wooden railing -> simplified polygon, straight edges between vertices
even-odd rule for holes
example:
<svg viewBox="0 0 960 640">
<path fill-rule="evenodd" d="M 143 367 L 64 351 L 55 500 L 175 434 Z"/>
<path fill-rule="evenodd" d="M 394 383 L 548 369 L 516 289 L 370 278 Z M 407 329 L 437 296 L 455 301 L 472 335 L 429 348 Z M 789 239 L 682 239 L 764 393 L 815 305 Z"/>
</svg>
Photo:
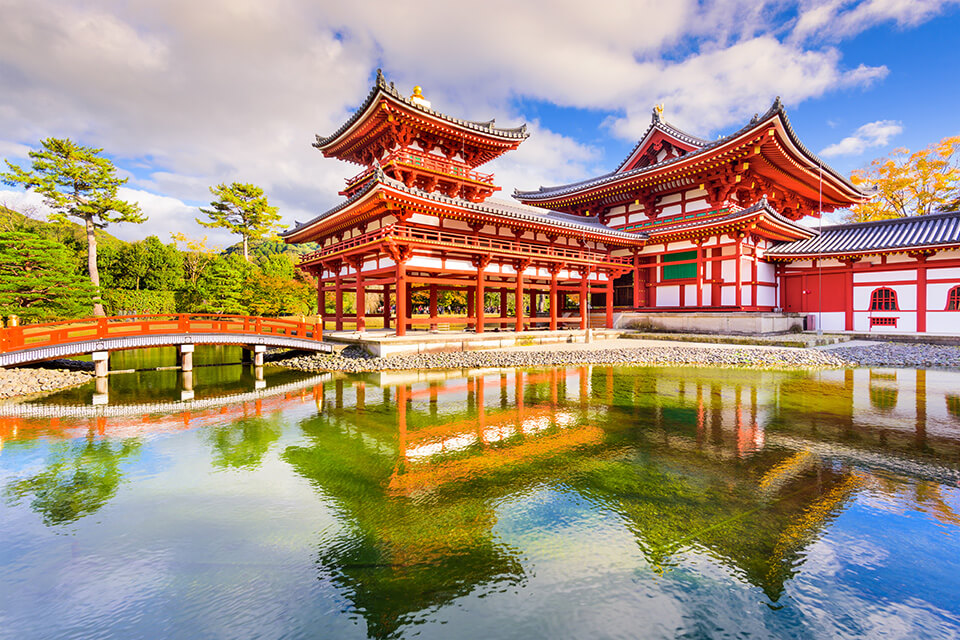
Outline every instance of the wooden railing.
<svg viewBox="0 0 960 640">
<path fill-rule="evenodd" d="M 0 353 L 84 341 L 135 336 L 192 333 L 197 334 L 212 334 L 255 335 L 293 337 L 299 339 L 321 341 L 323 330 L 321 324 L 280 319 L 233 315 L 199 314 L 171 314 L 167 315 L 139 315 L 76 319 L 50 323 L 25 325 L 0 329 Z"/>
<path fill-rule="evenodd" d="M 625 265 L 632 266 L 633 262 L 631 256 L 611 256 L 605 253 L 555 245 L 543 245 L 521 242 L 513 240 L 446 232 L 441 230 L 417 228 L 400 225 L 389 225 L 379 229 L 334 244 L 330 246 L 302 256 L 301 263 L 308 263 L 338 253 L 388 238 L 406 242 L 451 245 L 473 249 L 486 253 L 496 253 L 546 258 L 556 260 Z"/>
<path fill-rule="evenodd" d="M 386 166 L 390 164 L 407 165 L 459 179 L 492 185 L 494 180 L 494 173 L 482 173 L 471 169 L 468 165 L 431 154 L 409 149 L 398 149 L 379 161 L 380 166 Z M 346 181 L 346 189 L 348 190 L 369 175 L 373 170 L 372 166 Z"/>
</svg>

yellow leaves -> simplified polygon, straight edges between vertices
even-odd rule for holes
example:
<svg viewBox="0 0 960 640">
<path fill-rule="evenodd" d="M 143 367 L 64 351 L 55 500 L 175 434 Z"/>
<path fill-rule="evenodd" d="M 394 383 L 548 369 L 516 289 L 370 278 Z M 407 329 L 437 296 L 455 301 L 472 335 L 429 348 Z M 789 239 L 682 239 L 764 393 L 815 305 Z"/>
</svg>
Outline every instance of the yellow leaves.
<svg viewBox="0 0 960 640">
<path fill-rule="evenodd" d="M 852 208 L 848 220 L 863 221 L 929 214 L 955 206 L 960 195 L 960 135 L 944 139 L 921 150 L 911 153 L 907 148 L 898 148 L 892 151 L 890 157 L 877 159 L 871 163 L 871 169 L 856 170 L 851 175 L 851 182 L 856 186 L 876 191 L 875 199 Z"/>
</svg>

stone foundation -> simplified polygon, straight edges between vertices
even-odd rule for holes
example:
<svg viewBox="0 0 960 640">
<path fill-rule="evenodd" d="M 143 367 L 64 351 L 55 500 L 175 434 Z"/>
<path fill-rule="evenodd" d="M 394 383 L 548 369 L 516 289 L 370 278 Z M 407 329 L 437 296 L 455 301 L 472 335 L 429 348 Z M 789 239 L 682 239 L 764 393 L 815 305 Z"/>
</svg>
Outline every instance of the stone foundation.
<svg viewBox="0 0 960 640">
<path fill-rule="evenodd" d="M 615 327 L 619 329 L 636 328 L 645 331 L 657 331 L 681 333 L 710 333 L 751 335 L 779 333 L 803 329 L 804 314 L 761 312 L 711 312 L 659 313 L 625 312 L 615 315 Z"/>
</svg>

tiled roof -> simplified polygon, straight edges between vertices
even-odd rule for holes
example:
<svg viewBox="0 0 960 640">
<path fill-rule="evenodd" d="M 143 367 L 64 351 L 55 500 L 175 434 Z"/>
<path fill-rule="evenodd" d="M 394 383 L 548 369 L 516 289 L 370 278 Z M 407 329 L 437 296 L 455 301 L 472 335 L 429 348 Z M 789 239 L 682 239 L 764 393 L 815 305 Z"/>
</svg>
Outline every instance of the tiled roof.
<svg viewBox="0 0 960 640">
<path fill-rule="evenodd" d="M 809 239 L 779 244 L 767 251 L 768 256 L 805 256 L 829 254 L 854 254 L 960 245 L 960 211 L 877 221 L 826 226 L 822 228 L 821 233 Z"/>
<path fill-rule="evenodd" d="M 385 185 L 418 197 L 466 209 L 526 222 L 550 225 L 564 230 L 586 232 L 605 235 L 617 239 L 638 242 L 646 239 L 646 235 L 612 229 L 601 223 L 597 217 L 582 217 L 492 198 L 478 203 L 450 197 L 437 193 L 429 193 L 416 188 L 408 187 L 403 183 L 387 176 L 379 168 L 365 186 L 348 199 L 306 223 L 297 223 L 294 228 L 281 233 L 281 237 L 288 237 L 342 210 L 361 198 L 379 185 Z"/>
<path fill-rule="evenodd" d="M 513 197 L 523 200 L 547 200 L 571 193 L 640 175 L 654 172 L 666 166 L 701 155 L 757 127 L 758 123 L 766 121 L 779 113 L 783 121 L 785 131 L 791 140 L 812 162 L 823 167 L 824 173 L 828 173 L 855 191 L 860 191 L 846 178 L 824 163 L 800 142 L 778 97 L 770 108 L 761 116 L 756 116 L 745 126 L 731 134 L 705 144 L 700 148 L 678 157 L 670 158 L 657 163 L 622 172 L 613 171 L 597 177 L 574 183 L 550 187 L 541 187 L 535 191 L 514 191 Z"/>
<path fill-rule="evenodd" d="M 315 147 L 321 148 L 334 141 L 354 125 L 381 93 L 388 95 L 411 108 L 425 113 L 460 127 L 504 138 L 519 139 L 524 139 L 528 137 L 525 124 L 515 128 L 497 128 L 494 120 L 483 122 L 469 121 L 449 116 L 418 104 L 403 96 L 395 87 L 393 83 L 387 83 L 380 69 L 378 69 L 375 83 L 364 102 L 344 124 L 333 134 L 324 138 L 317 136 Z"/>
</svg>

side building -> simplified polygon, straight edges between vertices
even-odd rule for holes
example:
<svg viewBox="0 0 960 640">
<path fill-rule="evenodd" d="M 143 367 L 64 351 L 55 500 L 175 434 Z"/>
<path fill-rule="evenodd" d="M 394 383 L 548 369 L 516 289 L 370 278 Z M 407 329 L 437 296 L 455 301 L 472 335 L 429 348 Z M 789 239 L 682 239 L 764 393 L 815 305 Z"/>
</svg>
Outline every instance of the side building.
<svg viewBox="0 0 960 640">
<path fill-rule="evenodd" d="M 806 314 L 809 328 L 856 331 L 956 333 L 960 307 L 960 212 L 888 221 L 826 226 L 817 225 L 820 215 L 855 205 L 871 198 L 809 151 L 798 139 L 779 99 L 765 112 L 734 133 L 710 142 L 682 131 L 663 119 L 662 107 L 654 109 L 650 126 L 632 152 L 615 171 L 589 180 L 514 194 L 522 203 L 578 215 L 595 216 L 613 229 L 646 234 L 648 242 L 634 255 L 635 269 L 614 281 L 615 309 L 662 317 L 671 312 L 782 312 Z"/>
</svg>

